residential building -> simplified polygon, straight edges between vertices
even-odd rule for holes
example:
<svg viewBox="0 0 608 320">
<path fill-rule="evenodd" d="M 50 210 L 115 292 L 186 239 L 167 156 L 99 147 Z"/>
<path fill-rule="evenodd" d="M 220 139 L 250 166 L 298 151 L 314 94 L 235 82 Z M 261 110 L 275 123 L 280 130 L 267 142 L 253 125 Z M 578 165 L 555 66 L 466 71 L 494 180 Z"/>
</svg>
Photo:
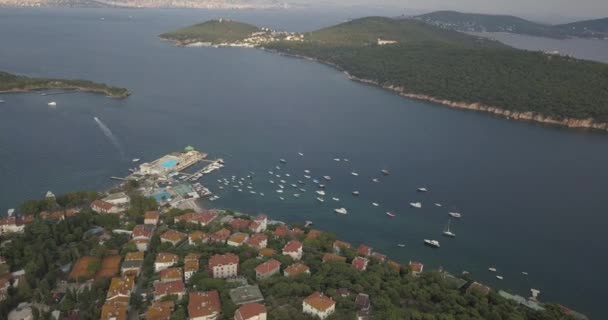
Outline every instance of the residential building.
<svg viewBox="0 0 608 320">
<path fill-rule="evenodd" d="M 259 288 L 259 286 L 255 285 L 245 285 L 240 287 L 232 289 L 229 292 L 230 297 L 233 302 L 237 305 L 241 305 L 251 303 L 260 302 L 264 300 L 264 298 Z"/>
<path fill-rule="evenodd" d="M 211 235 L 209 241 L 213 242 L 226 243 L 227 240 L 230 236 L 230 230 L 226 229 L 227 228 L 222 228 L 222 229 L 212 234 Z"/>
<path fill-rule="evenodd" d="M 180 268 L 166 268 L 168 269 L 164 269 L 159 272 L 159 276 L 160 282 L 168 282 L 181 281 L 183 280 L 182 269 Z"/>
<path fill-rule="evenodd" d="M 130 201 L 130 197 L 124 192 L 120 192 L 116 193 L 110 194 L 102 199 L 102 201 L 109 203 L 115 206 L 122 207 L 126 207 L 129 205 Z"/>
<path fill-rule="evenodd" d="M 319 237 L 319 236 L 323 233 L 319 230 L 311 229 L 306 236 L 305 240 L 313 240 Z"/>
<path fill-rule="evenodd" d="M 190 233 L 188 237 L 188 241 L 190 245 L 195 245 L 204 243 L 208 242 L 209 237 L 208 236 L 205 232 L 199 231 L 194 231 Z"/>
<path fill-rule="evenodd" d="M 283 225 L 278 225 L 280 226 L 277 226 L 273 233 L 275 238 L 282 238 L 286 237 L 289 233 L 289 230 L 287 226 Z"/>
<path fill-rule="evenodd" d="M 217 254 L 211 257 L 208 262 L 208 268 L 211 273 L 213 278 L 228 278 L 237 276 L 238 272 L 239 258 L 237 255 L 230 253 L 221 255 Z"/>
<path fill-rule="evenodd" d="M 255 233 L 248 239 L 247 244 L 252 247 L 259 250 L 263 249 L 267 247 L 267 239 L 268 239 L 267 235 L 266 235 L 262 233 Z"/>
<path fill-rule="evenodd" d="M 242 245 L 248 240 L 249 236 L 248 234 L 240 232 L 238 232 L 233 234 L 228 238 L 227 243 L 228 245 L 237 247 Z"/>
<path fill-rule="evenodd" d="M 23 218 L 18 216 L 13 215 L 12 212 L 9 216 L 3 219 L 0 219 L 0 235 L 11 233 L 23 233 L 25 228 L 25 222 Z"/>
<path fill-rule="evenodd" d="M 264 305 L 257 303 L 249 303 L 240 306 L 235 313 L 234 320 L 267 320 L 267 311 Z"/>
<path fill-rule="evenodd" d="M 355 302 L 355 308 L 357 316 L 356 320 L 367 320 L 371 318 L 371 305 L 369 297 L 369 295 L 363 293 L 359 293 L 356 297 Z"/>
<path fill-rule="evenodd" d="M 489 294 L 491 290 L 491 288 L 487 286 L 477 282 L 474 282 L 466 289 L 466 293 L 470 293 L 474 291 L 478 292 L 485 296 Z"/>
<path fill-rule="evenodd" d="M 338 240 L 335 240 L 333 244 L 333 251 L 340 255 L 341 249 L 349 249 L 352 247 L 350 243 Z"/>
<path fill-rule="evenodd" d="M 229 224 L 231 227 L 233 231 L 242 230 L 247 229 L 250 225 L 252 221 L 250 220 L 239 218 L 234 218 Z"/>
<path fill-rule="evenodd" d="M 367 258 L 361 257 L 355 257 L 352 261 L 352 266 L 359 271 L 365 271 L 367 267 L 369 261 Z"/>
<path fill-rule="evenodd" d="M 264 248 L 260 250 L 259 251 L 258 253 L 260 257 L 271 257 L 275 255 L 276 253 L 277 252 L 273 249 L 269 248 Z"/>
<path fill-rule="evenodd" d="M 136 247 L 138 251 L 143 252 L 147 251 L 149 247 L 150 240 L 148 239 L 133 239 L 135 240 L 131 240 L 130 243 L 133 243 Z"/>
<path fill-rule="evenodd" d="M 129 276 L 138 277 L 141 273 L 143 265 L 143 259 L 141 260 L 126 260 L 126 259 L 122 262 L 121 269 L 121 275 L 124 276 Z"/>
<path fill-rule="evenodd" d="M 165 252 L 161 252 L 157 254 L 154 265 L 155 267 L 155 272 L 158 272 L 164 269 L 168 268 L 172 266 L 178 262 L 179 258 L 177 255 L 170 253 Z"/>
<path fill-rule="evenodd" d="M 209 210 L 201 212 L 194 212 L 187 213 L 183 215 L 175 217 L 174 219 L 174 223 L 183 222 L 200 225 L 202 226 L 206 226 L 218 217 L 218 212 L 215 210 Z"/>
<path fill-rule="evenodd" d="M 372 248 L 362 244 L 362 245 L 359 246 L 357 250 L 357 254 L 361 255 L 362 256 L 370 256 L 372 253 Z"/>
<path fill-rule="evenodd" d="M 175 306 L 175 303 L 172 301 L 155 301 L 148 307 L 145 318 L 147 320 L 170 320 L 172 314 Z"/>
<path fill-rule="evenodd" d="M 377 252 L 373 252 L 371 256 L 371 257 L 376 259 L 381 262 L 384 262 L 386 259 L 386 255 L 385 255 Z"/>
<path fill-rule="evenodd" d="M 388 264 L 394 271 L 399 272 L 400 272 L 401 268 L 401 264 L 393 260 L 388 260 Z"/>
<path fill-rule="evenodd" d="M 330 253 L 325 253 L 322 258 L 322 261 L 325 262 L 331 261 L 334 262 L 346 262 L 347 258 L 336 254 Z"/>
<path fill-rule="evenodd" d="M 147 239 L 147 240 L 151 239 L 155 229 L 154 225 L 147 224 L 145 225 L 136 225 L 133 229 L 131 234 L 131 238 L 134 239 Z"/>
<path fill-rule="evenodd" d="M 199 264 L 200 254 L 190 253 L 185 257 L 184 262 L 184 278 L 187 283 L 194 274 L 194 273 L 198 272 L 199 268 L 200 268 Z"/>
<path fill-rule="evenodd" d="M 102 200 L 94 200 L 91 205 L 91 209 L 99 213 L 112 214 L 116 214 L 122 212 L 122 209 L 119 207 L 110 203 L 106 202 Z"/>
<path fill-rule="evenodd" d="M 144 260 L 144 253 L 142 252 L 127 252 L 125 256 L 124 261 L 139 260 Z"/>
<path fill-rule="evenodd" d="M 187 235 L 184 233 L 175 230 L 169 229 L 160 236 L 160 239 L 162 243 L 170 243 L 173 245 L 175 245 L 186 239 Z"/>
<path fill-rule="evenodd" d="M 291 240 L 283 247 L 282 254 L 291 256 L 294 260 L 300 260 L 302 257 L 303 252 L 303 248 L 302 243 L 296 240 Z"/>
<path fill-rule="evenodd" d="M 327 296 L 320 292 L 315 292 L 303 300 L 303 313 L 322 319 L 325 319 L 335 311 L 335 302 L 332 298 Z"/>
<path fill-rule="evenodd" d="M 303 235 L 305 233 L 304 230 L 300 229 L 301 228 L 294 227 L 289 233 L 290 237 L 296 239 L 294 238 L 298 238 L 299 235 Z"/>
<path fill-rule="evenodd" d="M 160 300 L 164 297 L 169 295 L 176 296 L 179 300 L 186 294 L 186 290 L 183 281 L 179 280 L 178 281 L 164 282 L 158 282 L 154 283 L 154 298 L 156 301 Z"/>
<path fill-rule="evenodd" d="M 221 304 L 218 291 L 215 290 L 211 291 L 204 291 L 190 292 L 189 296 L 188 311 L 188 315 L 190 320 L 213 320 L 218 319 L 221 312 Z"/>
<path fill-rule="evenodd" d="M 157 211 L 146 211 L 144 215 L 144 224 L 149 225 L 157 225 L 159 222 L 160 217 L 160 213 Z"/>
<path fill-rule="evenodd" d="M 253 226 L 250 225 L 250 230 L 256 233 L 258 233 L 266 231 L 268 223 L 268 219 L 266 215 L 264 214 L 258 214 L 254 219 L 254 221 L 255 225 Z"/>
<path fill-rule="evenodd" d="M 410 261 L 409 263 L 409 267 L 412 275 L 414 276 L 418 276 L 419 274 L 423 272 L 424 265 L 422 263 L 414 261 Z"/>
<path fill-rule="evenodd" d="M 128 305 L 130 297 L 135 285 L 134 277 L 126 276 L 124 277 L 116 277 L 112 278 L 107 294 L 106 299 L 106 303 L 120 303 Z"/>
<path fill-rule="evenodd" d="M 105 303 L 101 309 L 100 320 L 127 320 L 127 313 L 128 307 L 127 305 L 112 303 Z"/>
<path fill-rule="evenodd" d="M 307 266 L 301 263 L 295 263 L 285 268 L 284 272 L 284 276 L 289 277 L 293 277 L 297 276 L 301 274 L 310 274 L 310 268 Z"/>
<path fill-rule="evenodd" d="M 275 259 L 271 259 L 267 261 L 262 263 L 255 268 L 256 274 L 256 279 L 261 280 L 267 279 L 268 278 L 280 272 L 280 267 L 281 263 Z"/>
</svg>

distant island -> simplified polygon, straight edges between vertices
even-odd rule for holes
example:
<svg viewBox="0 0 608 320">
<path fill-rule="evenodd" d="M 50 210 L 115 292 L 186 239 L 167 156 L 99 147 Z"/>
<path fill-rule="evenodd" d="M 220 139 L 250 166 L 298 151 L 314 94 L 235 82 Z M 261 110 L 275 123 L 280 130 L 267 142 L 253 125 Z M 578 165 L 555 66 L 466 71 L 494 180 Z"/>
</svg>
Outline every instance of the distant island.
<svg viewBox="0 0 608 320">
<path fill-rule="evenodd" d="M 234 46 L 259 48 L 282 54 L 315 60 L 332 66 L 343 71 L 353 80 L 380 86 L 404 96 L 458 108 L 488 112 L 502 117 L 581 128 L 608 130 L 608 65 L 554 54 L 514 49 L 499 42 L 438 27 L 416 19 L 397 19 L 382 17 L 366 17 L 312 32 L 298 33 L 271 30 L 224 19 L 210 21 L 160 35 L 161 38 L 180 46 Z"/>
<path fill-rule="evenodd" d="M 293 5 L 289 5 L 284 2 L 280 2 L 271 0 L 189 0 L 181 1 L 159 0 L 0 0 L 0 7 L 42 7 L 97 8 L 187 8 L 210 9 L 261 9 L 278 8 L 293 7 Z"/>
<path fill-rule="evenodd" d="M 49 89 L 75 90 L 89 92 L 99 93 L 104 94 L 109 97 L 118 98 L 124 98 L 130 95 L 130 92 L 124 88 L 114 87 L 86 80 L 67 80 L 57 79 L 35 78 L 20 75 L 16 75 L 0 71 L 0 93 L 15 92 L 26 92 Z"/>
<path fill-rule="evenodd" d="M 599 19 L 579 21 L 571 23 L 555 25 L 544 24 L 531 21 L 514 16 L 508 15 L 495 15 L 487 14 L 465 13 L 454 11 L 437 11 L 417 16 L 415 18 L 440 27 L 452 29 L 465 32 L 505 32 L 535 36 L 563 39 L 569 37 L 595 38 L 604 39 L 608 39 L 608 17 Z"/>
</svg>

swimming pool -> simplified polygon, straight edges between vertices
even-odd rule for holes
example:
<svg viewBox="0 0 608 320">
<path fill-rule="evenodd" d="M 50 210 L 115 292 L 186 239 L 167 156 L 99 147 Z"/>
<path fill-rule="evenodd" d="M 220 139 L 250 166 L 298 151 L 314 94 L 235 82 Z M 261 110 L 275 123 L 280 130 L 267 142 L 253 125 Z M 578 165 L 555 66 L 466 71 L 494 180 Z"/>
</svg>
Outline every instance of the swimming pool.
<svg viewBox="0 0 608 320">
<path fill-rule="evenodd" d="M 161 167 L 165 169 L 170 169 L 176 166 L 177 164 L 177 160 L 173 159 L 171 159 L 166 161 L 161 164 Z"/>
</svg>

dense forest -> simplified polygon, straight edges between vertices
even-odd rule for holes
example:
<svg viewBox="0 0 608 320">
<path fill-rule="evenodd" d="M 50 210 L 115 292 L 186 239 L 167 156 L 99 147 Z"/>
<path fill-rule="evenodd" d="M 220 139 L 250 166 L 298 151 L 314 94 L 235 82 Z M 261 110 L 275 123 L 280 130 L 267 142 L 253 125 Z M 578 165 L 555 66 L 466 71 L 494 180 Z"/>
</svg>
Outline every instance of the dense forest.
<svg viewBox="0 0 608 320">
<path fill-rule="evenodd" d="M 128 96 L 130 94 L 128 90 L 124 88 L 114 87 L 86 80 L 65 80 L 55 79 L 35 78 L 7 73 L 0 71 L 0 92 L 25 91 L 30 91 L 48 89 L 54 89 L 77 90 L 101 93 L 111 97 L 123 98 Z"/>
<path fill-rule="evenodd" d="M 241 40 L 249 36 L 253 33 L 260 31 L 258 27 L 249 24 L 223 19 L 218 20 L 213 20 L 187 27 L 171 32 L 160 35 L 161 38 L 171 40 L 183 42 L 206 42 L 215 44 L 233 42 Z"/>
</svg>

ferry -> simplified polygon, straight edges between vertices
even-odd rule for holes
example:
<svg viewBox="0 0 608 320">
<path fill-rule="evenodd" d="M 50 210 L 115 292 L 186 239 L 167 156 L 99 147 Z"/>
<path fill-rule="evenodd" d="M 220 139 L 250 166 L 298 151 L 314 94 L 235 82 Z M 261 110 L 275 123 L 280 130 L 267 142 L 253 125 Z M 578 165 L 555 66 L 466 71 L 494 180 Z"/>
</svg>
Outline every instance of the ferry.
<svg viewBox="0 0 608 320">
<path fill-rule="evenodd" d="M 387 215 L 391 217 L 395 217 L 397 215 L 391 212 L 386 212 Z"/>
<path fill-rule="evenodd" d="M 421 187 L 416 190 L 419 192 L 426 192 L 428 191 L 427 188 L 423 187 Z"/>
<path fill-rule="evenodd" d="M 324 199 L 320 197 L 315 198 L 320 202 L 324 202 Z"/>
<path fill-rule="evenodd" d="M 379 205 L 378 203 L 372 202 L 372 205 L 376 207 L 380 206 Z"/>
<path fill-rule="evenodd" d="M 334 212 L 341 214 L 346 214 L 348 213 L 346 209 L 344 208 L 338 208 L 333 210 L 336 211 Z"/>
<path fill-rule="evenodd" d="M 459 213 L 453 212 L 449 212 L 448 215 L 450 215 L 452 217 L 457 218 L 461 218 L 462 215 Z"/>
<path fill-rule="evenodd" d="M 356 172 L 351 172 L 351 175 L 356 176 L 360 175 Z"/>
<path fill-rule="evenodd" d="M 414 202 L 416 203 L 410 203 L 409 205 L 414 208 L 421 208 L 422 206 L 423 205 L 419 202 Z"/>
<path fill-rule="evenodd" d="M 326 195 L 324 194 L 326 193 L 322 190 L 318 190 L 317 192 L 316 190 L 316 193 L 322 196 Z"/>
<path fill-rule="evenodd" d="M 438 248 L 440 247 L 440 243 L 436 240 L 434 240 L 424 239 L 424 244 L 425 244 L 429 246 L 434 248 Z"/>
<path fill-rule="evenodd" d="M 382 172 L 381 173 L 384 175 L 389 175 L 389 171 L 385 169 L 384 169 L 380 171 Z"/>
<path fill-rule="evenodd" d="M 360 192 L 359 194 L 359 191 L 354 191 L 351 193 L 355 196 L 359 196 Z"/>
</svg>

